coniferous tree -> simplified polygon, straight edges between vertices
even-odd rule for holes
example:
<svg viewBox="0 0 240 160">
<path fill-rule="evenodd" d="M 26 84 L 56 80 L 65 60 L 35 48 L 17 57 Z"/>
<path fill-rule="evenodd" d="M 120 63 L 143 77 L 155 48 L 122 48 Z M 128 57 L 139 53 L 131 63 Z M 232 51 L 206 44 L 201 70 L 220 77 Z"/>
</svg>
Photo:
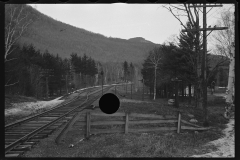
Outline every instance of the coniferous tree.
<svg viewBox="0 0 240 160">
<path fill-rule="evenodd" d="M 200 76 L 201 56 L 198 51 L 201 50 L 202 50 L 202 45 L 199 40 L 196 39 L 198 32 L 192 32 L 194 33 L 186 32 L 180 32 L 179 40 L 179 44 L 181 55 L 182 53 L 184 60 L 185 58 L 185 66 L 184 64 L 185 72 L 185 76 L 182 78 L 188 83 L 189 97 L 189 103 L 191 103 L 191 86 L 194 85 L 195 87 L 194 91 L 195 99 L 195 105 L 197 108 L 198 104 L 198 100 L 200 95 L 200 91 L 198 86 L 200 85 L 199 80 Z M 185 26 L 189 29 L 191 29 L 191 26 L 189 22 Z"/>
<path fill-rule="evenodd" d="M 128 77 L 129 69 L 128 62 L 126 61 L 125 60 L 123 64 L 124 76 L 124 80 L 126 81 Z"/>
<path fill-rule="evenodd" d="M 130 80 L 133 81 L 134 75 L 134 70 L 135 70 L 133 65 L 131 61 L 130 66 Z"/>
</svg>

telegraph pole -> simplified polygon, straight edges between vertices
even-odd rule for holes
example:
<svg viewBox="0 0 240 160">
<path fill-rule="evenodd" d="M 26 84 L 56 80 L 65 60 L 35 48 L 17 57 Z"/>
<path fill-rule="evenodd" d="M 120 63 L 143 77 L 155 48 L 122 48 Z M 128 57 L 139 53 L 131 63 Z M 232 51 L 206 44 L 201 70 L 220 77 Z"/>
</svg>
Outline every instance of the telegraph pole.
<svg viewBox="0 0 240 160">
<path fill-rule="evenodd" d="M 102 78 L 102 96 L 103 94 L 103 76 L 104 74 L 103 69 L 100 73 Z"/>
<path fill-rule="evenodd" d="M 125 86 L 126 92 L 126 96 L 127 94 L 127 83 L 125 81 L 126 86 L 125 84 L 126 88 Z"/>
<path fill-rule="evenodd" d="M 132 81 L 131 83 L 131 100 L 132 98 Z"/>
<path fill-rule="evenodd" d="M 207 20 L 206 15 L 207 15 L 206 11 L 206 7 L 222 7 L 222 5 L 206 5 L 206 3 L 202 4 L 204 5 L 195 5 L 196 8 L 197 7 L 203 7 L 203 28 L 195 29 L 185 29 L 181 31 L 185 32 L 198 31 L 203 31 L 203 45 L 202 62 L 201 70 L 202 80 L 203 98 L 202 104 L 204 109 L 205 118 L 204 120 L 207 126 L 208 119 L 207 104 L 207 88 L 206 67 L 206 63 L 207 45 L 207 31 L 211 31 L 208 35 L 214 30 L 221 30 L 228 29 L 228 27 L 213 27 L 215 28 L 208 27 L 207 29 Z M 190 6 L 190 7 L 194 7 L 195 6 Z"/>
<path fill-rule="evenodd" d="M 144 79 L 142 79 L 143 85 L 143 90 L 142 97 L 142 101 L 144 101 Z"/>
<path fill-rule="evenodd" d="M 203 4 L 203 30 L 204 28 L 203 35 L 203 50 L 202 61 L 202 65 L 201 69 L 202 67 L 201 75 L 203 76 L 202 79 L 202 87 L 203 93 L 202 91 L 203 95 L 202 96 L 203 100 L 202 104 L 204 109 L 205 118 L 204 121 L 206 122 L 208 121 L 207 102 L 207 87 L 206 82 L 207 84 L 206 79 L 206 62 L 207 46 L 207 41 L 206 28 L 207 24 L 206 15 L 206 4 Z"/>
<path fill-rule="evenodd" d="M 66 91 L 68 95 L 68 85 L 67 87 L 68 83 L 68 75 L 66 75 Z"/>
<path fill-rule="evenodd" d="M 46 77 L 46 98 L 48 98 L 48 77 Z"/>
</svg>

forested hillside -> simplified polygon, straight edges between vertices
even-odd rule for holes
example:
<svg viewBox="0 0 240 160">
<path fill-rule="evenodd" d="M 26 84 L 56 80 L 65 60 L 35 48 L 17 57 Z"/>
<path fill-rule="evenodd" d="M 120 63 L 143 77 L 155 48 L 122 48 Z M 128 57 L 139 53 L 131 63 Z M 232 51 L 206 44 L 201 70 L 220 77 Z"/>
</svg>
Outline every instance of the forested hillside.
<svg viewBox="0 0 240 160">
<path fill-rule="evenodd" d="M 82 88 L 91 85 L 100 85 L 99 78 L 104 79 L 104 84 L 115 83 L 121 81 L 141 79 L 140 71 L 141 61 L 147 52 L 157 44 L 146 41 L 142 38 L 138 38 L 133 41 L 116 38 L 110 38 L 68 25 L 46 16 L 27 5 L 22 5 L 12 4 L 6 6 L 5 11 L 5 66 L 5 94 L 18 94 L 22 95 L 40 97 L 57 94 L 62 94 L 62 90 L 65 90 L 65 94 L 70 89 Z M 130 70 L 126 69 L 123 73 L 123 62 L 128 62 L 131 66 L 131 75 L 135 75 L 129 78 Z M 99 73 L 103 71 L 103 77 Z M 21 32 L 24 27 L 24 32 Z"/>
<path fill-rule="evenodd" d="M 138 37 L 136 41 L 132 39 L 128 40 L 117 38 L 109 38 L 102 35 L 98 34 L 79 28 L 74 27 L 56 20 L 41 13 L 29 6 L 28 9 L 31 14 L 37 17 L 35 21 L 31 25 L 27 32 L 21 39 L 21 43 L 33 44 L 36 48 L 41 50 L 39 51 L 44 51 L 46 48 L 50 53 L 57 54 L 63 58 L 68 58 L 72 52 L 76 53 L 81 56 L 85 54 L 92 57 L 93 59 L 104 62 L 110 61 L 115 62 L 122 62 L 126 60 L 135 63 L 142 62 L 146 53 L 156 45 L 151 42 Z M 81 21 L 81 16 L 79 16 L 79 20 Z"/>
</svg>

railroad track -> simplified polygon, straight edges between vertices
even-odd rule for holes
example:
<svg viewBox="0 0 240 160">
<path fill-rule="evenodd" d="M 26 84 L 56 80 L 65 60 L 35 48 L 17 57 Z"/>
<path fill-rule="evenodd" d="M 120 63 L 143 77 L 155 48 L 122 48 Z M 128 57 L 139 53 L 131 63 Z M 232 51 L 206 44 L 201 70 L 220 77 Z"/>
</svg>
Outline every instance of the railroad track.
<svg viewBox="0 0 240 160">
<path fill-rule="evenodd" d="M 91 90 L 87 90 L 82 92 L 72 101 L 54 108 L 50 110 L 44 112 L 16 122 L 5 126 L 5 157 L 17 157 L 21 155 L 26 151 L 32 148 L 33 144 L 34 145 L 42 139 L 48 137 L 52 133 L 58 128 L 73 118 L 76 113 L 83 110 L 93 103 L 96 99 L 100 98 L 102 89 L 91 88 Z M 108 91 L 112 86 L 104 87 L 104 93 Z M 87 96 L 80 96 L 85 93 Z"/>
</svg>

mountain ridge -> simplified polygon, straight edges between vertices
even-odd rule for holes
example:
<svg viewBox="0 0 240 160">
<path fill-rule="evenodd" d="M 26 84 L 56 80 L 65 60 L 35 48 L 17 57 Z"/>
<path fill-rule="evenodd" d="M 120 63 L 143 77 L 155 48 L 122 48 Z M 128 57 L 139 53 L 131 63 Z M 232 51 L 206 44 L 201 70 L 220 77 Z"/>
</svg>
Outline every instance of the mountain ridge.
<svg viewBox="0 0 240 160">
<path fill-rule="evenodd" d="M 80 28 L 58 21 L 38 11 L 30 6 L 26 7 L 30 12 L 38 17 L 36 21 L 31 25 L 24 36 L 20 40 L 21 44 L 28 44 L 32 43 L 36 48 L 43 52 L 47 49 L 50 53 L 54 54 L 58 54 L 61 58 L 69 58 L 71 53 L 76 53 L 79 55 L 85 54 L 89 56 L 98 61 L 106 62 L 109 61 L 116 62 L 120 62 L 127 61 L 135 63 L 141 63 L 144 59 L 149 51 L 156 46 L 159 45 L 149 41 L 141 37 L 136 37 L 128 39 L 115 38 L 109 37 Z"/>
<path fill-rule="evenodd" d="M 129 40 L 130 41 L 137 42 L 150 43 L 154 43 L 150 41 L 145 39 L 142 37 L 134 37 L 127 40 Z"/>
</svg>

